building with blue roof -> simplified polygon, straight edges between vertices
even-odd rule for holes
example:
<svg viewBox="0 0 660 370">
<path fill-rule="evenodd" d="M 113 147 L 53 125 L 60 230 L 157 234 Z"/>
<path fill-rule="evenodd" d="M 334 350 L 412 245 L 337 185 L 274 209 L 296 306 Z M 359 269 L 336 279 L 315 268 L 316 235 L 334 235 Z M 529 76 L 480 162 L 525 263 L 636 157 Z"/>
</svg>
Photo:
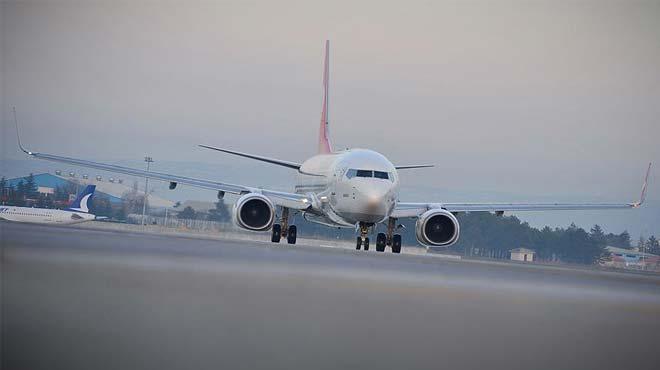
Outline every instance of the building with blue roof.
<svg viewBox="0 0 660 370">
<path fill-rule="evenodd" d="M 121 204 L 124 193 L 130 192 L 134 191 L 132 187 L 125 185 L 121 179 L 108 178 L 104 180 L 100 175 L 93 178 L 83 177 L 75 177 L 72 173 L 68 177 L 62 176 L 58 170 L 55 174 L 45 173 L 33 174 L 38 193 L 47 194 L 54 194 L 56 187 L 66 187 L 75 186 L 76 188 L 91 184 L 96 185 L 96 193 L 105 196 L 113 204 Z M 154 194 L 149 194 L 149 206 L 156 209 L 169 208 L 173 207 L 175 202 L 160 197 Z M 20 181 L 26 182 L 28 176 L 9 179 L 7 181 L 8 186 L 16 187 Z"/>
<path fill-rule="evenodd" d="M 66 178 L 48 173 L 33 174 L 34 181 L 37 187 L 37 191 L 42 194 L 54 194 L 56 188 L 59 187 L 63 188 L 65 187 L 74 186 L 78 187 L 81 184 L 73 179 L 70 180 Z M 97 194 L 101 194 L 108 198 L 109 201 L 114 204 L 118 204 L 122 202 L 122 198 L 112 194 L 111 195 L 97 189 Z M 7 179 L 7 186 L 15 187 L 22 181 L 23 183 L 27 182 L 28 176 L 9 179 Z"/>
</svg>

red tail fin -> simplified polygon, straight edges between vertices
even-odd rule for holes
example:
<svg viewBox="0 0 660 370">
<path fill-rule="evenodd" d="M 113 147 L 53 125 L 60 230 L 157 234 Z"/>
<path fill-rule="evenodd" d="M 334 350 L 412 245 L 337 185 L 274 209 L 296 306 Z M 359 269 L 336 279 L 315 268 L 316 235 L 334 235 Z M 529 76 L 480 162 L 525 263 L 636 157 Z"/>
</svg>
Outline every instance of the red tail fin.
<svg viewBox="0 0 660 370">
<path fill-rule="evenodd" d="M 328 107 L 329 75 L 329 40 L 326 40 L 325 49 L 325 54 L 323 78 L 323 96 L 321 117 L 319 133 L 318 150 L 319 154 L 325 154 L 332 153 L 332 148 L 329 137 L 328 122 Z"/>
</svg>

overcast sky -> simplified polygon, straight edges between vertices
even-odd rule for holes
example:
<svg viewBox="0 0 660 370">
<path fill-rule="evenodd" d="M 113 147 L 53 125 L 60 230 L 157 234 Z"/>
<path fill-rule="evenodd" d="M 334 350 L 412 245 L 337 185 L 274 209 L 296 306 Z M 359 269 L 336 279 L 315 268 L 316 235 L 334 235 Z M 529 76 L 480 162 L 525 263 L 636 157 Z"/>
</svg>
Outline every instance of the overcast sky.
<svg viewBox="0 0 660 370">
<path fill-rule="evenodd" d="M 1 1 L 2 138 L 3 158 L 24 158 L 15 147 L 10 106 L 17 105 L 26 143 L 44 152 L 97 159 L 138 159 L 147 153 L 161 161 L 199 161 L 222 164 L 243 161 L 194 147 L 201 142 L 300 162 L 315 152 L 320 107 L 323 41 L 331 39 L 330 132 L 336 147 L 367 147 L 381 152 L 398 164 L 435 162 L 436 169 L 402 173 L 404 183 L 456 189 L 498 191 L 517 194 L 565 197 L 571 194 L 592 194 L 596 199 L 629 200 L 637 196 L 646 164 L 651 160 L 660 165 L 660 2 L 482 1 L 392 1 L 303 1 L 127 2 Z M 653 182 L 650 198 L 660 198 L 660 181 Z"/>
</svg>

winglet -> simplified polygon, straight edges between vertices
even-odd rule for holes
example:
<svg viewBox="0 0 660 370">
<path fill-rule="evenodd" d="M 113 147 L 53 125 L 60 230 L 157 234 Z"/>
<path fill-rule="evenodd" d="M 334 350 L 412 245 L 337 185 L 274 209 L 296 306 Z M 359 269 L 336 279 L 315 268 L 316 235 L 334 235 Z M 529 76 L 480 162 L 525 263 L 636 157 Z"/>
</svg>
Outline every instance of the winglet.
<svg viewBox="0 0 660 370">
<path fill-rule="evenodd" d="M 329 40 L 326 40 L 325 47 L 325 52 L 323 76 L 323 94 L 321 118 L 319 130 L 318 149 L 319 154 L 327 154 L 332 153 L 332 147 L 329 136 L 329 119 L 328 115 L 329 95 L 329 53 L 330 51 Z"/>
<path fill-rule="evenodd" d="M 13 115 L 16 129 L 16 133 L 18 145 L 20 149 L 24 152 L 29 155 L 33 155 L 33 152 L 29 151 L 25 148 L 23 147 L 20 139 L 19 128 L 18 124 L 16 111 L 15 107 L 12 107 Z"/>
<path fill-rule="evenodd" d="M 643 204 L 646 198 L 648 184 L 648 180 L 652 164 L 651 161 L 648 166 L 641 192 L 640 196 L 639 201 L 632 204 L 633 208 L 637 208 Z"/>
</svg>

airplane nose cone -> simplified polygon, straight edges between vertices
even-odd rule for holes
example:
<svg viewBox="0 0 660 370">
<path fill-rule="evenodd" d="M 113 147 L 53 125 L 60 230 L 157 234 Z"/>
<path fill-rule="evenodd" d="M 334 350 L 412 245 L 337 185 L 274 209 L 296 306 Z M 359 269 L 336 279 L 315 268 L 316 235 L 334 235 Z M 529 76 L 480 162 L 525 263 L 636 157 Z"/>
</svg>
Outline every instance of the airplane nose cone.
<svg viewBox="0 0 660 370">
<path fill-rule="evenodd" d="M 380 203 L 384 199 L 387 194 L 387 189 L 366 188 L 362 190 L 363 199 L 365 203 L 370 205 L 372 204 L 376 204 Z"/>
<path fill-rule="evenodd" d="M 372 186 L 365 186 L 362 192 L 363 196 L 363 200 L 366 213 L 377 215 L 382 215 L 386 212 L 389 193 L 391 188 L 382 184 L 369 184 Z"/>
</svg>

